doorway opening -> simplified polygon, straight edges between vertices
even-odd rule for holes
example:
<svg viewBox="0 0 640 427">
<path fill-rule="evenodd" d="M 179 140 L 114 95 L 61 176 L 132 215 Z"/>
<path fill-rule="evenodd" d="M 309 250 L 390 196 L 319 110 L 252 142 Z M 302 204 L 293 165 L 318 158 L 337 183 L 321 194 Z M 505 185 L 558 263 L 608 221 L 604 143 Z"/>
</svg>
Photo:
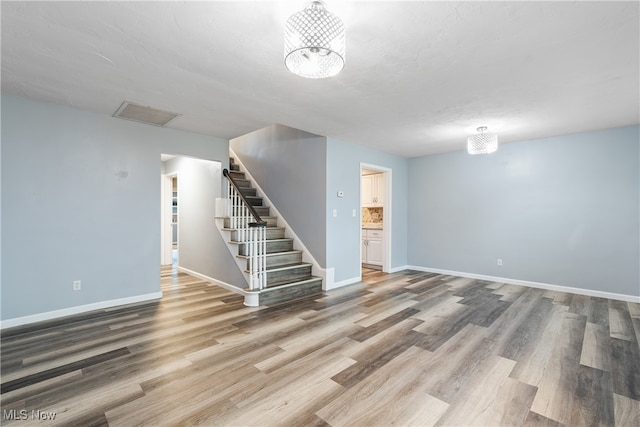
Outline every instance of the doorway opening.
<svg viewBox="0 0 640 427">
<path fill-rule="evenodd" d="M 162 174 L 161 179 L 161 266 L 173 265 L 174 269 L 177 265 L 179 243 L 178 239 L 179 235 L 178 230 L 178 177 L 176 173 L 171 174 Z"/>
<path fill-rule="evenodd" d="M 360 164 L 361 191 L 360 205 L 361 211 L 361 258 L 362 275 L 373 270 L 378 270 L 388 273 L 390 272 L 391 249 L 392 187 L 392 169 L 380 166 L 362 163 Z"/>
<path fill-rule="evenodd" d="M 216 199 L 222 197 L 222 162 L 174 154 L 171 158 L 162 162 L 161 173 L 162 190 L 161 201 L 162 221 L 161 230 L 161 262 L 165 270 L 174 265 L 176 272 L 180 271 L 214 278 L 218 274 L 226 275 L 228 267 L 228 259 L 231 255 L 219 231 L 215 218 L 216 214 Z M 237 268 L 234 258 L 233 267 Z"/>
<path fill-rule="evenodd" d="M 172 217 L 171 221 L 172 233 L 172 264 L 176 269 L 178 260 L 178 179 L 177 175 L 171 177 L 172 183 Z"/>
</svg>

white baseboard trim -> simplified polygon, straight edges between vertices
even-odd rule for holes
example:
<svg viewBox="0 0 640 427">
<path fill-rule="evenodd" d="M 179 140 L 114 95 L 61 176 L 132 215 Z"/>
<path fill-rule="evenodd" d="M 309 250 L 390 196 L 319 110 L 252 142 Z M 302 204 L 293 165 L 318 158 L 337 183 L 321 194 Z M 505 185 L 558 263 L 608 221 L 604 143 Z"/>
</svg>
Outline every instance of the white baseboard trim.
<svg viewBox="0 0 640 427">
<path fill-rule="evenodd" d="M 362 280 L 362 276 L 359 276 L 344 280 L 343 280 L 339 282 L 333 282 L 332 287 L 328 287 L 324 290 L 330 290 L 335 289 L 352 284 L 359 282 Z"/>
<path fill-rule="evenodd" d="M 225 289 L 239 294 L 245 297 L 247 297 L 250 293 L 238 287 L 216 279 L 210 277 L 205 275 L 188 269 L 183 267 L 178 266 L 177 270 L 185 273 L 213 284 L 221 287 Z"/>
<path fill-rule="evenodd" d="M 640 296 L 627 295 L 594 290 L 563 286 L 543 283 L 516 279 L 482 275 L 471 273 L 445 270 L 418 266 L 408 265 L 406 269 L 456 276 L 475 279 L 484 280 L 529 287 L 588 296 L 604 298 L 623 301 L 627 302 L 640 303 Z"/>
<path fill-rule="evenodd" d="M 335 288 L 334 276 L 335 272 L 335 268 L 331 267 L 332 268 L 327 268 L 324 270 L 325 274 L 323 282 L 323 291 L 329 290 Z"/>
<path fill-rule="evenodd" d="M 0 330 L 13 327 L 26 325 L 33 323 L 51 320 L 68 316 L 80 314 L 92 311 L 116 307 L 126 305 L 162 299 L 162 291 L 130 297 L 105 301 L 89 304 L 52 311 L 11 319 L 0 321 Z"/>
<path fill-rule="evenodd" d="M 389 273 L 394 273 L 406 270 L 410 268 L 408 265 L 403 265 L 405 266 L 394 267 L 389 270 Z"/>
</svg>

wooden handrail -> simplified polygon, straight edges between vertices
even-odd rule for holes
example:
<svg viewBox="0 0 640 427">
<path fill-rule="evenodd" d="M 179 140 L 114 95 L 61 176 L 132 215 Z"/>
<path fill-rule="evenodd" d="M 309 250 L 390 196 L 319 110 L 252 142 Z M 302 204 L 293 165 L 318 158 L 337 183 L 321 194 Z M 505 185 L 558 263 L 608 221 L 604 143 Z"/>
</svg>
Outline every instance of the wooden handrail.
<svg viewBox="0 0 640 427">
<path fill-rule="evenodd" d="M 230 175 L 228 170 L 223 168 L 223 174 L 230 182 L 234 187 L 244 202 L 247 207 L 249 211 L 256 221 L 248 223 L 249 227 L 266 227 L 268 222 L 262 220 L 260 216 L 255 209 L 249 202 L 241 191 L 234 178 Z"/>
</svg>

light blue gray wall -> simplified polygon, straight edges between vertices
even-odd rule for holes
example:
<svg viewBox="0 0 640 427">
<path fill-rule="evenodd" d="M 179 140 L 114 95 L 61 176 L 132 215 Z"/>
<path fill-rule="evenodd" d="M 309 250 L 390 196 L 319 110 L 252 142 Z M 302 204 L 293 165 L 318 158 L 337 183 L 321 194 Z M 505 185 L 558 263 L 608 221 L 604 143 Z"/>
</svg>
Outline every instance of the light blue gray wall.
<svg viewBox="0 0 640 427">
<path fill-rule="evenodd" d="M 221 197 L 222 189 L 222 170 L 220 162 L 216 162 L 186 157 L 175 157 L 165 163 L 165 174 L 177 174 L 178 194 L 178 240 L 179 254 L 178 265 L 184 268 L 227 283 L 242 288 L 246 287 L 246 282 L 227 246 L 216 227 L 214 219 L 215 215 L 215 199 Z"/>
<path fill-rule="evenodd" d="M 392 192 L 391 269 L 407 265 L 407 179 L 408 159 L 330 138 L 327 138 L 327 186 L 326 195 L 327 201 L 325 215 L 327 234 L 327 266 L 336 268 L 334 281 L 338 282 L 355 279 L 361 275 L 360 250 L 361 246 L 360 227 L 361 213 L 360 204 L 361 162 L 391 169 L 392 179 Z M 337 197 L 337 191 L 344 191 L 344 198 Z M 337 209 L 339 215 L 333 218 L 333 209 Z M 354 208 L 357 213 L 356 217 L 351 216 Z"/>
<path fill-rule="evenodd" d="M 639 127 L 633 126 L 501 145 L 496 153 L 486 156 L 473 156 L 460 152 L 409 159 L 409 214 L 408 257 L 410 265 L 529 281 L 630 295 L 640 295 L 640 249 L 639 210 L 640 200 Z M 497 267 L 497 258 L 503 258 L 503 267 Z"/>
<path fill-rule="evenodd" d="M 1 271 L 2 319 L 9 319 L 100 302 L 159 292 L 160 232 L 160 153 L 183 154 L 228 163 L 228 141 L 208 136 L 146 125 L 50 104 L 32 101 L 2 94 L 2 155 L 1 159 L 2 211 L 2 267 Z M 82 280 L 82 291 L 72 291 L 73 280 Z"/>
<path fill-rule="evenodd" d="M 326 262 L 325 226 L 326 160 L 326 138 L 282 125 L 273 125 L 230 141 L 231 147 L 287 222 L 292 228 L 319 264 L 324 267 Z"/>
</svg>

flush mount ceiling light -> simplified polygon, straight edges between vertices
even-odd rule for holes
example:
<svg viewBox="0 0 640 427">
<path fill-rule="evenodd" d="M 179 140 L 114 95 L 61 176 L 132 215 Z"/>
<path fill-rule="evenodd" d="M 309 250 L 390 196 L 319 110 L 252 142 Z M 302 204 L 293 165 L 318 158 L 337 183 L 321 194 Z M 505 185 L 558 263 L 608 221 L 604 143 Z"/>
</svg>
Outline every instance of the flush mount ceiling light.
<svg viewBox="0 0 640 427">
<path fill-rule="evenodd" d="M 284 54 L 286 67 L 292 72 L 305 78 L 324 78 L 334 76 L 341 71 L 345 63 L 345 30 L 343 22 L 335 15 L 327 10 L 323 1 L 312 1 L 306 8 L 292 15 L 286 22 L 285 35 L 285 45 Z"/>
<path fill-rule="evenodd" d="M 496 151 L 498 147 L 498 138 L 496 134 L 484 133 L 488 130 L 486 126 L 482 126 L 477 128 L 479 134 L 473 135 L 468 137 L 467 146 L 468 153 L 473 155 L 480 154 L 487 154 L 492 153 Z"/>
</svg>

